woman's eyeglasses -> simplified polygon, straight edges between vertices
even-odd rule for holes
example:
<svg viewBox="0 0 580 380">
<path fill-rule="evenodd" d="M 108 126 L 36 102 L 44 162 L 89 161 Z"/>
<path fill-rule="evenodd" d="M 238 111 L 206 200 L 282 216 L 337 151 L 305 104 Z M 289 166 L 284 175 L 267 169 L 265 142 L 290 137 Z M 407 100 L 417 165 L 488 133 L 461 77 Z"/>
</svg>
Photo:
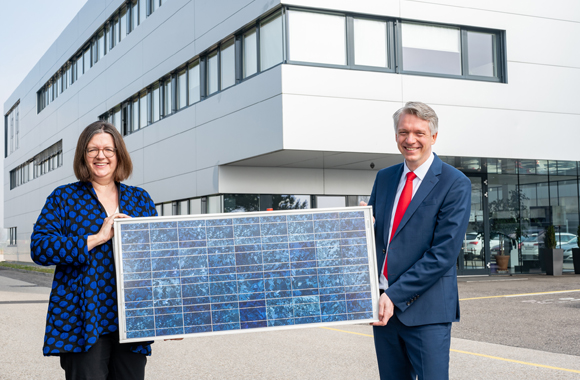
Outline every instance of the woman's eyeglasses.
<svg viewBox="0 0 580 380">
<path fill-rule="evenodd" d="M 95 148 L 91 148 L 86 150 L 87 157 L 94 158 L 98 156 L 100 151 L 103 151 L 104 156 L 108 158 L 112 157 L 116 154 L 116 149 L 114 148 L 107 148 L 101 149 Z"/>
</svg>

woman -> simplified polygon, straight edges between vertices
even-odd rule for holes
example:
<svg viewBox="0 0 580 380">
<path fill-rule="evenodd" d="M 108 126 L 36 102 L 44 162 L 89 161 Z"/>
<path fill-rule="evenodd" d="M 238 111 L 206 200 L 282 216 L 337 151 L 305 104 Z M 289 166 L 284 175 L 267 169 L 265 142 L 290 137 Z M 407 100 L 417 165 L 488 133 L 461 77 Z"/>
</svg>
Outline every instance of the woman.
<svg viewBox="0 0 580 380">
<path fill-rule="evenodd" d="M 112 245 L 114 219 L 157 215 L 155 206 L 148 193 L 141 189 L 120 183 L 131 175 L 132 163 L 122 137 L 113 125 L 102 120 L 89 125 L 80 135 L 76 149 L 73 166 L 78 182 L 58 187 L 48 198 L 35 225 L 31 239 L 31 255 L 34 262 L 41 265 L 56 265 L 55 274 L 49 303 L 43 352 L 45 356 L 58 355 L 67 379 L 143 379 L 147 355 L 151 352 L 150 343 L 119 344 L 115 268 Z"/>
</svg>

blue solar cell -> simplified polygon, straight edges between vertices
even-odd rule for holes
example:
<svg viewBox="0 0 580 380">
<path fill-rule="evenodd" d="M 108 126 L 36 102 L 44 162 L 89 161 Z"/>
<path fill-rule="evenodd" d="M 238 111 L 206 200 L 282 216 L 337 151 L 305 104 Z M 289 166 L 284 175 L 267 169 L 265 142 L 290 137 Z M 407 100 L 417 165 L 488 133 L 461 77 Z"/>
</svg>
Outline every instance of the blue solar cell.
<svg viewBox="0 0 580 380">
<path fill-rule="evenodd" d="M 230 215 L 216 218 L 210 215 L 177 217 L 173 220 L 117 220 L 115 227 L 119 238 L 115 245 L 116 262 L 121 262 L 119 284 L 119 314 L 122 328 L 120 340 L 165 339 L 170 336 L 241 330 L 259 330 L 286 326 L 328 323 L 350 323 L 377 318 L 373 307 L 377 299 L 377 284 L 372 231 L 368 228 L 371 219 L 369 207 L 355 210 L 333 211 L 309 210 Z"/>
</svg>

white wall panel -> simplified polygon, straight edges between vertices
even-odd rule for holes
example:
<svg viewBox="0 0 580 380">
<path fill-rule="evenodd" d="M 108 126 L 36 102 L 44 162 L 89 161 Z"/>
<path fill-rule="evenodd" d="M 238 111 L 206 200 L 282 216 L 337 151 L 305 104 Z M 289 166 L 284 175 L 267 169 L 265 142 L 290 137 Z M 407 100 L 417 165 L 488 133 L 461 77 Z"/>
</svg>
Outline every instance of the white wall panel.
<svg viewBox="0 0 580 380">
<path fill-rule="evenodd" d="M 580 2 L 573 0 L 557 0 L 551 1 L 531 0 L 472 0 L 468 2 L 464 0 L 432 0 L 430 1 L 420 1 L 423 3 L 429 3 L 452 6 L 460 8 L 468 8 L 476 10 L 483 10 L 503 13 L 524 15 L 545 18 L 574 21 L 576 22 L 580 21 Z M 401 0 L 401 4 L 416 2 L 416 0 Z"/>
<path fill-rule="evenodd" d="M 290 94 L 333 97 L 356 99 L 388 101 L 400 101 L 402 97 L 402 90 L 401 86 L 402 80 L 401 75 L 390 73 L 326 68 L 295 65 L 283 65 L 283 82 L 282 86 L 284 94 Z"/>
<path fill-rule="evenodd" d="M 322 194 L 324 190 L 323 181 L 323 169 L 275 168 L 230 166 L 223 166 L 219 168 L 219 193 L 240 193 L 305 194 Z"/>
<path fill-rule="evenodd" d="M 324 182 L 325 184 L 324 193 L 329 195 L 333 194 L 340 195 L 370 195 L 377 171 L 371 170 L 339 170 L 327 169 L 325 171 Z"/>
<path fill-rule="evenodd" d="M 351 99 L 295 95 L 285 95 L 283 96 L 284 120 L 284 149 L 337 151 L 346 152 L 381 153 L 393 153 L 398 151 L 392 133 L 392 114 L 403 105 L 399 102 L 393 102 Z"/>
<path fill-rule="evenodd" d="M 580 70 L 571 68 L 549 66 L 512 62 L 508 64 L 509 76 L 509 83 L 504 84 L 452 79 L 407 75 L 402 75 L 404 101 L 417 100 L 429 103 L 462 106 L 471 106 L 501 109 L 523 110 L 540 112 L 580 114 L 580 104 L 577 100 L 578 85 L 580 85 Z"/>
</svg>

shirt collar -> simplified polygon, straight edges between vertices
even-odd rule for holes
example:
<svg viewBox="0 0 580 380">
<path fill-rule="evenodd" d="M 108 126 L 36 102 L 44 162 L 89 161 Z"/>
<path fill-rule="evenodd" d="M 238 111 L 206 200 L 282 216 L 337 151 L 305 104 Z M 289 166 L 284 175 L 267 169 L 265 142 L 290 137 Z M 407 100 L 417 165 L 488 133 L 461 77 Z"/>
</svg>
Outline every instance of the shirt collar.
<svg viewBox="0 0 580 380">
<path fill-rule="evenodd" d="M 414 171 L 415 175 L 422 181 L 426 175 L 434 159 L 434 155 L 432 151 L 428 159 L 419 167 Z M 411 171 L 407 166 L 406 161 L 404 165 L 403 177 L 406 177 L 407 173 Z"/>
</svg>

